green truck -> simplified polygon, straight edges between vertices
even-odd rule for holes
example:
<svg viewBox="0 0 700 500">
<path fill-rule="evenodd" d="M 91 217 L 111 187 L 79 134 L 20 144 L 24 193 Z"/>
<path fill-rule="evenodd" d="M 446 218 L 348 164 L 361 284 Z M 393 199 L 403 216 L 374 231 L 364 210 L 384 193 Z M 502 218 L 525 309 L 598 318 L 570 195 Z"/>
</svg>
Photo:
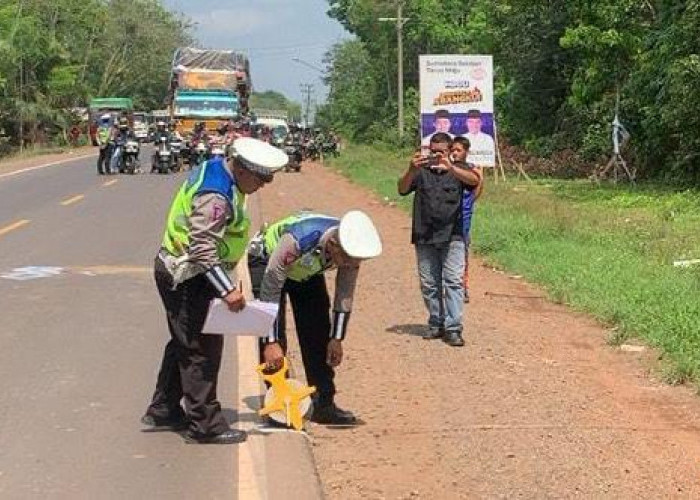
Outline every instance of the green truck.
<svg viewBox="0 0 700 500">
<path fill-rule="evenodd" d="M 90 101 L 88 110 L 89 112 L 89 134 L 93 145 L 97 146 L 97 130 L 100 117 L 104 114 L 110 114 L 114 119 L 120 115 L 126 115 L 133 126 L 133 101 L 131 98 L 113 97 L 104 97 L 102 98 L 94 98 Z"/>
</svg>

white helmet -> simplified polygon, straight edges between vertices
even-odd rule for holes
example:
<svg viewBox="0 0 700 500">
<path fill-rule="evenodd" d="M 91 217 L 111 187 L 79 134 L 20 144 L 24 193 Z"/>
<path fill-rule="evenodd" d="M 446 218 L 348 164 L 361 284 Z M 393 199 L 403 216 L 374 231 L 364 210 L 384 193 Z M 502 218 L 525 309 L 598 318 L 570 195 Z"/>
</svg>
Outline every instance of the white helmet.
<svg viewBox="0 0 700 500">
<path fill-rule="evenodd" d="M 382 244 L 377 229 L 368 215 L 363 212 L 358 210 L 347 212 L 341 219 L 338 232 L 339 242 L 345 253 L 352 258 L 361 259 L 369 259 L 379 256 L 382 252 Z"/>
</svg>

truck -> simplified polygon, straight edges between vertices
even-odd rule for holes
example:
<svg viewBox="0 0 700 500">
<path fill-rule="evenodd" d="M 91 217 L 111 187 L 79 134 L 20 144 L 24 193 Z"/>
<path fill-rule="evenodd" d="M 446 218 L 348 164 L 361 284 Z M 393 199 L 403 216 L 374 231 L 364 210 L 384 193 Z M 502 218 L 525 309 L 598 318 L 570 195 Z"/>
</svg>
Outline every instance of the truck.
<svg viewBox="0 0 700 500">
<path fill-rule="evenodd" d="M 189 135 L 193 130 L 196 123 L 203 122 L 208 130 L 215 130 L 222 121 L 239 118 L 248 114 L 248 101 L 251 89 L 251 84 L 249 62 L 246 56 L 232 50 L 220 50 L 200 49 L 187 47 L 176 49 L 173 59 L 169 91 L 167 100 L 171 121 L 183 136 Z"/>
<path fill-rule="evenodd" d="M 93 145 L 97 146 L 97 131 L 99 118 L 104 114 L 110 114 L 112 117 L 112 123 L 120 116 L 126 116 L 129 120 L 130 124 L 133 124 L 133 100 L 130 98 L 114 97 L 104 97 L 100 98 L 93 98 L 89 104 L 89 134 Z"/>
</svg>

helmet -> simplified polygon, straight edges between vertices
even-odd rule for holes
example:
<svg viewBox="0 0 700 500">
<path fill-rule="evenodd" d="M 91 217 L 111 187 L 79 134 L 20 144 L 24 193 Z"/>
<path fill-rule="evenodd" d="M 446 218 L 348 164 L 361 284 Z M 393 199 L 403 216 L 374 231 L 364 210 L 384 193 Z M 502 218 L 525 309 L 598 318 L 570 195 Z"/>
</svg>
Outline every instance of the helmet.
<svg viewBox="0 0 700 500">
<path fill-rule="evenodd" d="M 160 120 L 156 124 L 158 128 L 164 128 L 166 125 L 164 121 Z"/>
<path fill-rule="evenodd" d="M 122 129 L 128 128 L 129 124 L 127 119 L 122 117 L 122 118 L 119 119 L 119 128 Z"/>
<path fill-rule="evenodd" d="M 99 120 L 103 123 L 108 123 L 111 119 L 111 115 L 109 114 L 105 114 L 101 115 Z"/>
</svg>

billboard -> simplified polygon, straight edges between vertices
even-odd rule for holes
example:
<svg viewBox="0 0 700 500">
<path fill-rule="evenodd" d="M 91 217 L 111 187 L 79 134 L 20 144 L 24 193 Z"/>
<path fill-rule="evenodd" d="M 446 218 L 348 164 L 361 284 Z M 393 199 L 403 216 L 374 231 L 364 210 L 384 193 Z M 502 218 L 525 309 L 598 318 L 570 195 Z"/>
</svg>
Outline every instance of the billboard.
<svg viewBox="0 0 700 500">
<path fill-rule="evenodd" d="M 421 128 L 421 146 L 426 149 L 433 134 L 440 132 L 446 133 L 453 137 L 462 136 L 470 140 L 470 148 L 468 161 L 482 167 L 495 167 L 495 136 L 493 95 L 493 65 L 492 56 L 478 55 L 421 55 L 420 60 Z"/>
</svg>

